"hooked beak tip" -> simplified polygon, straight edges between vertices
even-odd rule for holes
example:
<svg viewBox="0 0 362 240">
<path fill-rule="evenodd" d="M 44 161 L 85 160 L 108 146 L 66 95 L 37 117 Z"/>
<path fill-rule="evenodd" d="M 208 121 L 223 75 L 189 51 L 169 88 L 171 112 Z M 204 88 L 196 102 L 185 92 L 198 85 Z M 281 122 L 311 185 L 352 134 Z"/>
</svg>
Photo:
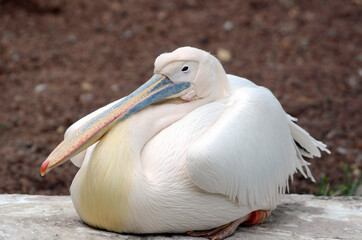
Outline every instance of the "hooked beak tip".
<svg viewBox="0 0 362 240">
<path fill-rule="evenodd" d="M 47 173 L 46 172 L 47 168 L 50 162 L 49 160 L 46 160 L 42 163 L 40 171 L 42 177 L 43 176 Z"/>
</svg>

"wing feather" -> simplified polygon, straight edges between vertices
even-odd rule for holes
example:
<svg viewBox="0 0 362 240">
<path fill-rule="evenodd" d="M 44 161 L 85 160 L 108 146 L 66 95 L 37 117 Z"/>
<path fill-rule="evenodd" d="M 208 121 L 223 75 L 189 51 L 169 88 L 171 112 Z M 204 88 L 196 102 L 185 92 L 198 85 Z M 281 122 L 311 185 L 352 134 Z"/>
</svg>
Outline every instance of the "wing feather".
<svg viewBox="0 0 362 240">
<path fill-rule="evenodd" d="M 298 169 L 303 172 L 302 166 L 307 169 L 307 176 L 312 177 L 306 163 L 303 159 L 293 139 L 290 127 L 291 120 L 282 108 L 279 102 L 269 90 L 263 87 L 249 85 L 234 91 L 229 100 L 229 106 L 222 115 L 189 149 L 186 155 L 186 166 L 189 177 L 193 183 L 205 191 L 226 195 L 232 200 L 244 204 L 262 206 L 266 203 L 277 204 L 279 194 L 285 192 L 285 188 L 288 188 L 288 178 Z M 291 126 L 300 131 L 300 127 Z M 318 156 L 316 152 L 312 153 Z"/>
<path fill-rule="evenodd" d="M 301 146 L 300 151 L 302 155 L 310 158 L 315 157 L 313 156 L 320 157 L 321 155 L 320 150 L 330 153 L 330 152 L 326 147 L 326 145 L 310 136 L 310 134 L 302 128 L 293 122 L 297 122 L 297 119 L 288 115 L 289 120 L 288 123 L 291 130 L 291 132 L 293 139 Z"/>
</svg>

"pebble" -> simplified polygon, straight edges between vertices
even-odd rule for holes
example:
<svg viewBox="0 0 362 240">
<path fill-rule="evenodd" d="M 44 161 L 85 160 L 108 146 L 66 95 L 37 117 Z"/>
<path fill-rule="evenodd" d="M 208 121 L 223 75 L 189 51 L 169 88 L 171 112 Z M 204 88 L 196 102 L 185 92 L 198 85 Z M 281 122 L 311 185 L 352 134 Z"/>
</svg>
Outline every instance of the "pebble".
<svg viewBox="0 0 362 240">
<path fill-rule="evenodd" d="M 162 21 L 166 19 L 167 17 L 167 12 L 163 11 L 160 11 L 157 15 L 158 20 L 161 20 Z"/>
<path fill-rule="evenodd" d="M 68 36 L 68 41 L 71 43 L 76 43 L 77 39 L 77 37 L 73 34 L 72 34 Z"/>
<path fill-rule="evenodd" d="M 339 131 L 335 129 L 332 129 L 326 136 L 327 139 L 333 139 L 338 133 L 339 135 Z"/>
<path fill-rule="evenodd" d="M 24 97 L 21 95 L 16 95 L 13 100 L 16 102 L 20 102 L 24 101 Z"/>
<path fill-rule="evenodd" d="M 12 55 L 12 60 L 15 62 L 17 62 L 19 59 L 20 58 L 18 54 L 16 53 Z"/>
<path fill-rule="evenodd" d="M 118 92 L 120 90 L 120 86 L 117 84 L 112 84 L 110 87 L 110 89 L 114 92 Z"/>
<path fill-rule="evenodd" d="M 233 23 L 230 21 L 226 21 L 223 26 L 223 28 L 225 31 L 229 31 L 233 29 Z"/>
<path fill-rule="evenodd" d="M 333 38 L 337 36 L 338 35 L 338 31 L 336 29 L 332 28 L 329 29 L 325 31 L 325 36 L 330 37 L 328 38 Z"/>
<path fill-rule="evenodd" d="M 94 97 L 92 93 L 83 93 L 85 94 L 81 94 L 80 99 L 81 102 L 84 103 L 88 103 L 92 101 L 93 101 Z"/>
<path fill-rule="evenodd" d="M 284 37 L 281 42 L 281 46 L 284 48 L 289 48 L 291 44 L 291 42 L 289 38 L 288 37 Z"/>
<path fill-rule="evenodd" d="M 337 147 L 337 152 L 343 155 L 345 155 L 349 153 L 349 150 L 345 148 L 341 147 Z"/>
<path fill-rule="evenodd" d="M 298 7 L 293 7 L 292 9 L 288 11 L 288 16 L 293 19 L 294 19 L 299 16 L 300 11 Z"/>
<path fill-rule="evenodd" d="M 82 90 L 87 91 L 91 91 L 93 89 L 93 85 L 87 82 L 82 82 L 81 85 Z"/>
<path fill-rule="evenodd" d="M 63 135 L 65 131 L 65 127 L 62 125 L 60 126 L 56 129 L 57 134 L 62 135 Z"/>
<path fill-rule="evenodd" d="M 362 76 L 362 68 L 360 68 L 359 70 L 358 68 L 358 73 L 361 78 Z"/>
<path fill-rule="evenodd" d="M 226 49 L 221 48 L 217 50 L 217 58 L 222 61 L 224 62 L 228 62 L 232 59 L 232 55 L 230 51 Z"/>
<path fill-rule="evenodd" d="M 40 93 L 46 90 L 47 88 L 47 84 L 38 84 L 34 89 L 35 93 L 39 94 Z"/>
<path fill-rule="evenodd" d="M 122 39 L 127 40 L 131 39 L 133 36 L 134 35 L 132 30 L 126 30 L 122 35 Z"/>
<path fill-rule="evenodd" d="M 351 88 L 354 89 L 358 87 L 358 83 L 355 76 L 353 75 L 349 77 L 348 83 Z"/>
</svg>

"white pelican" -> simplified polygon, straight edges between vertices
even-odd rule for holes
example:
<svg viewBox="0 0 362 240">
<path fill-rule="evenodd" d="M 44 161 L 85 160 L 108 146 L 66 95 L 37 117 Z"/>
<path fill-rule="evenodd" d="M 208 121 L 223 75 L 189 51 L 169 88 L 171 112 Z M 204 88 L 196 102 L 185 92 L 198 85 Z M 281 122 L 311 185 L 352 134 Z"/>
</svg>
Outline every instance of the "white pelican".
<svg viewBox="0 0 362 240">
<path fill-rule="evenodd" d="M 81 119 L 70 127 L 65 134 L 65 139 L 50 155 L 41 166 L 42 175 L 71 158 L 80 168 L 70 187 L 71 197 L 77 212 L 84 222 L 94 227 L 122 233 L 178 233 L 187 232 L 192 235 L 220 239 L 231 236 L 240 223 L 255 224 L 265 221 L 278 202 L 278 197 L 288 189 L 288 179 L 298 170 L 307 178 L 314 180 L 303 157 L 321 156 L 320 150 L 329 152 L 324 144 L 314 139 L 304 130 L 294 123 L 295 119 L 286 114 L 279 102 L 269 90 L 243 78 L 226 74 L 220 62 L 209 53 L 192 47 L 185 47 L 161 55 L 155 60 L 154 76 L 131 94 L 96 111 Z"/>
</svg>

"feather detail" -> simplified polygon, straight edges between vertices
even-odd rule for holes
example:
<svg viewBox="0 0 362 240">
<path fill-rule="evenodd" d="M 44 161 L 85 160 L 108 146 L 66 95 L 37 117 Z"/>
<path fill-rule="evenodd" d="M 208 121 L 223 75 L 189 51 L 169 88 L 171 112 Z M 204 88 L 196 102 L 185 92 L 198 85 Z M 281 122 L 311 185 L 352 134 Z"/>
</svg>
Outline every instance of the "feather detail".
<svg viewBox="0 0 362 240">
<path fill-rule="evenodd" d="M 299 147 L 299 151 L 302 155 L 310 158 L 314 157 L 318 157 L 322 156 L 320 150 L 324 151 L 330 154 L 330 152 L 326 147 L 326 145 L 310 136 L 310 134 L 303 129 L 295 123 L 293 123 L 297 121 L 297 119 L 292 117 L 289 115 L 287 115 L 288 120 L 288 124 L 290 128 L 291 134 L 293 138 L 301 147 Z"/>
</svg>

